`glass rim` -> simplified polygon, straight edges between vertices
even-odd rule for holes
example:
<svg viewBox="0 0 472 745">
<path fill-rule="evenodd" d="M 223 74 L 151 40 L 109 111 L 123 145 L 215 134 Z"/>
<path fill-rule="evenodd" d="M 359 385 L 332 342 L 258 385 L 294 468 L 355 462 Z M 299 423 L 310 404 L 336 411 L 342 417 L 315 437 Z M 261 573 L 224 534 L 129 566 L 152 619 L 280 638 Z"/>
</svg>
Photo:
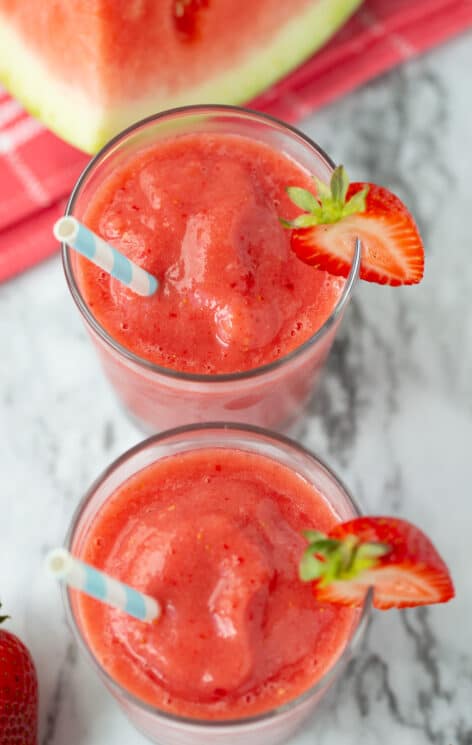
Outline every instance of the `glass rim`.
<svg viewBox="0 0 472 745">
<path fill-rule="evenodd" d="M 100 677 L 105 679 L 107 686 L 117 691 L 126 702 L 139 708 L 149 714 L 163 718 L 173 723 L 201 728 L 205 727 L 219 729 L 240 727 L 254 725 L 273 719 L 290 711 L 303 704 L 332 683 L 348 662 L 361 641 L 371 616 L 373 591 L 369 588 L 350 639 L 334 664 L 311 686 L 301 694 L 284 704 L 255 715 L 234 719 L 225 719 L 217 720 L 183 716 L 166 711 L 144 701 L 136 696 L 111 676 L 94 655 L 80 627 L 73 610 L 69 588 L 63 583 L 61 589 L 67 616 L 75 638 Z M 79 526 L 82 515 L 96 491 L 116 469 L 143 450 L 168 439 L 188 434 L 216 430 L 259 436 L 283 446 L 287 446 L 296 453 L 304 456 L 319 466 L 331 477 L 347 498 L 358 517 L 363 513 L 343 482 L 323 459 L 297 442 L 285 436 L 257 426 L 243 424 L 222 422 L 209 422 L 204 424 L 191 424 L 178 427 L 153 435 L 131 447 L 112 462 L 94 481 L 78 504 L 73 514 L 66 536 L 64 544 L 67 550 L 71 550 L 75 532 Z"/>
<path fill-rule="evenodd" d="M 97 320 L 90 310 L 81 293 L 75 278 L 70 259 L 72 251 L 63 241 L 61 249 L 63 268 L 69 290 L 83 318 L 101 340 L 115 352 L 124 357 L 139 367 L 168 378 L 197 383 L 219 383 L 240 381 L 257 377 L 272 372 L 302 355 L 324 337 L 341 315 L 351 296 L 359 275 L 362 248 L 360 240 L 356 238 L 351 268 L 340 296 L 329 316 L 315 333 L 299 346 L 283 356 L 269 363 L 247 370 L 231 373 L 217 374 L 189 373 L 162 366 L 137 355 L 114 339 Z M 136 131 L 162 119 L 185 114 L 192 114 L 209 112 L 252 117 L 273 126 L 281 127 L 304 142 L 315 154 L 323 159 L 331 169 L 335 169 L 335 164 L 322 148 L 303 132 L 275 117 L 244 107 L 214 104 L 197 104 L 169 109 L 150 116 L 136 122 L 119 133 L 100 149 L 83 170 L 74 187 L 66 207 L 65 216 L 73 215 L 73 210 L 79 195 L 89 176 L 104 157 Z"/>
</svg>

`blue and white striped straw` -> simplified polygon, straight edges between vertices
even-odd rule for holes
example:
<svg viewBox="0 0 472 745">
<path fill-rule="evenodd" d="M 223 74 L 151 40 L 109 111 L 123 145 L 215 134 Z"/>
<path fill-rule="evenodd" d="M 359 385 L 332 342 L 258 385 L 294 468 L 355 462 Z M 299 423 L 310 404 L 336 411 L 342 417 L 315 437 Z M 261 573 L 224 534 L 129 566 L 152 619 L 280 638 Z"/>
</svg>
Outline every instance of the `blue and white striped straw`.
<svg viewBox="0 0 472 745">
<path fill-rule="evenodd" d="M 59 241 L 65 243 L 124 284 L 138 294 L 144 296 L 149 296 L 154 294 L 158 288 L 158 282 L 155 277 L 140 267 L 72 216 L 66 216 L 59 219 L 55 224 L 53 230 L 55 238 Z"/>
<path fill-rule="evenodd" d="M 72 556 L 66 549 L 60 548 L 51 551 L 46 558 L 46 567 L 49 573 L 57 579 L 64 582 L 69 586 L 79 590 L 90 596 L 119 609 L 138 619 L 148 622 L 156 621 L 161 616 L 161 606 L 156 599 L 144 594 L 109 576 Z"/>
</svg>

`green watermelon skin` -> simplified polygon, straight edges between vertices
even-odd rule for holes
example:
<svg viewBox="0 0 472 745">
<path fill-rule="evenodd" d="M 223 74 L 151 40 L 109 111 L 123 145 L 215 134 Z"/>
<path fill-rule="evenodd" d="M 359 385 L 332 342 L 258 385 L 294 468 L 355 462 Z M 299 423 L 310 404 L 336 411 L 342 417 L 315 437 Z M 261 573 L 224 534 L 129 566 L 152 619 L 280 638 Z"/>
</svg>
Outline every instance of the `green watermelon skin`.
<svg viewBox="0 0 472 745">
<path fill-rule="evenodd" d="M 41 0 L 0 0 L 0 49 L 9 51 L 0 55 L 0 81 L 34 115 L 65 140 L 90 153 L 94 153 L 117 132 L 141 118 L 172 107 L 198 103 L 244 103 L 278 80 L 322 46 L 359 6 L 363 0 L 204 0 Z"/>
</svg>

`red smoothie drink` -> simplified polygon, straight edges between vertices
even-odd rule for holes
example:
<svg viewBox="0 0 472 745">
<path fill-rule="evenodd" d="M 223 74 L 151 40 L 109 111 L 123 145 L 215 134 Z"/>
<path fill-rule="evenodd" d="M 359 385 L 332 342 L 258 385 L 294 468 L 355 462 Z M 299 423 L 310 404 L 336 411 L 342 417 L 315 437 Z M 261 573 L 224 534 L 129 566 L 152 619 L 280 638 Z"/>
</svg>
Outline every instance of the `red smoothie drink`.
<svg viewBox="0 0 472 745">
<path fill-rule="evenodd" d="M 212 427 L 173 432 L 140 445 L 128 456 L 133 464 L 119 463 L 120 473 L 105 475 L 115 486 L 101 485 L 80 514 L 72 536 L 72 550 L 79 558 L 160 601 L 164 611 L 158 623 L 146 624 L 89 597 L 71 591 L 73 614 L 83 640 L 119 698 L 132 700 L 139 711 L 128 706 L 128 714 L 146 734 L 166 744 L 165 714 L 197 722 L 191 742 L 207 742 L 198 727 L 210 722 L 220 725 L 235 720 L 248 738 L 247 721 L 288 707 L 290 716 L 273 736 L 266 732 L 261 742 L 278 742 L 301 721 L 294 713 L 307 691 L 316 692 L 303 708 L 303 717 L 313 708 L 327 675 L 346 650 L 362 613 L 358 610 L 315 601 L 310 585 L 300 582 L 297 569 L 306 544 L 301 531 L 310 528 L 325 532 L 356 510 L 332 475 L 307 453 L 287 441 L 278 441 L 265 433 Z"/>
<path fill-rule="evenodd" d="M 183 136 L 158 143 L 127 162 L 99 190 L 84 217 L 87 225 L 160 280 L 160 292 L 144 299 L 82 257 L 79 261 L 79 283 L 89 308 L 110 335 L 137 356 L 159 365 L 183 372 L 214 375 L 239 372 L 263 366 L 286 355 L 312 336 L 326 322 L 342 291 L 344 279 L 313 269 L 300 261 L 290 249 L 290 233 L 280 224 L 279 213 L 294 217 L 297 210 L 284 190 L 289 183 L 313 190 L 313 180 L 297 164 L 269 146 L 245 137 L 223 134 L 202 133 Z"/>
<path fill-rule="evenodd" d="M 290 184 L 315 191 L 312 172 L 327 180 L 332 166 L 309 142 L 285 126 L 260 116 L 230 109 L 209 109 L 205 115 L 198 109 L 165 115 L 132 130 L 100 157 L 95 168 L 105 170 L 94 177 L 93 163 L 71 204 L 72 212 L 94 231 L 160 280 L 157 294 L 143 299 L 82 257 L 66 257 L 66 266 L 75 296 L 94 330 L 104 365 L 122 401 L 138 423 L 149 430 L 204 419 L 232 419 L 282 427 L 298 415 L 311 390 L 314 377 L 329 349 L 347 292 L 345 280 L 305 265 L 290 249 L 290 234 L 282 225 L 278 217 L 294 218 L 298 211 L 285 192 Z M 125 149 L 117 163 L 108 163 L 121 148 Z M 126 142 L 136 137 L 140 147 Z"/>
</svg>

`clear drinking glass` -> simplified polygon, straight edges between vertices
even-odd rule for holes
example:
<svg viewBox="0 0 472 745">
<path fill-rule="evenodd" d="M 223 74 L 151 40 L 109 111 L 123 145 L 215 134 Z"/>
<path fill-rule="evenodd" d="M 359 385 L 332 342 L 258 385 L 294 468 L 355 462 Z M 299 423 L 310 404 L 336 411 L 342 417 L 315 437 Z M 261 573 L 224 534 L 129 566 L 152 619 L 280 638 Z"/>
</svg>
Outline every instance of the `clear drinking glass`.
<svg viewBox="0 0 472 745">
<path fill-rule="evenodd" d="M 89 528 L 101 507 L 120 485 L 137 472 L 160 459 L 180 453 L 215 447 L 250 452 L 264 455 L 291 469 L 315 487 L 341 519 L 345 520 L 358 516 L 360 512 L 348 491 L 331 470 L 313 454 L 289 439 L 255 427 L 244 427 L 238 424 L 217 423 L 182 427 L 155 436 L 139 444 L 120 457 L 94 483 L 79 505 L 73 518 L 66 541 L 66 546 L 73 554 L 80 555 Z M 359 611 L 346 647 L 321 679 L 299 697 L 281 706 L 249 718 L 227 721 L 209 721 L 184 718 L 158 709 L 140 700 L 110 677 L 93 653 L 82 630 L 76 603 L 76 591 L 63 588 L 64 598 L 70 624 L 81 648 L 126 715 L 140 732 L 159 745 L 265 745 L 282 743 L 293 734 L 313 711 L 332 683 L 342 675 L 346 665 L 357 646 L 367 623 L 370 606 L 370 596 Z"/>
<path fill-rule="evenodd" d="M 328 318 L 314 335 L 289 354 L 261 367 L 232 374 L 191 374 L 160 366 L 138 356 L 113 339 L 94 317 L 83 297 L 76 278 L 77 256 L 63 244 L 63 262 L 68 285 L 98 352 L 105 373 L 128 414 L 142 430 L 150 434 L 175 426 L 206 421 L 239 421 L 287 432 L 302 414 L 333 341 L 357 278 L 360 261 L 360 246 L 356 245 L 352 268 L 337 302 Z M 327 155 L 310 139 L 295 129 L 271 117 L 236 107 L 208 105 L 184 107 L 159 114 L 134 125 L 110 141 L 89 164 L 77 182 L 67 208 L 67 214 L 82 218 L 94 193 L 115 169 L 137 152 L 162 140 L 189 133 L 206 132 L 242 135 L 267 144 L 290 157 L 307 171 L 325 181 L 329 181 L 334 165 Z"/>
</svg>

